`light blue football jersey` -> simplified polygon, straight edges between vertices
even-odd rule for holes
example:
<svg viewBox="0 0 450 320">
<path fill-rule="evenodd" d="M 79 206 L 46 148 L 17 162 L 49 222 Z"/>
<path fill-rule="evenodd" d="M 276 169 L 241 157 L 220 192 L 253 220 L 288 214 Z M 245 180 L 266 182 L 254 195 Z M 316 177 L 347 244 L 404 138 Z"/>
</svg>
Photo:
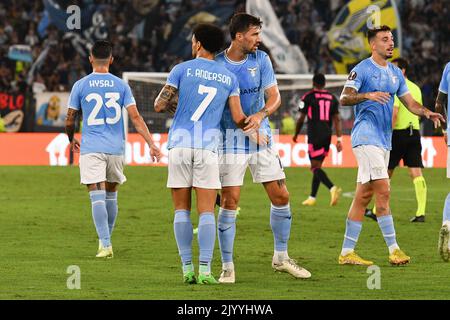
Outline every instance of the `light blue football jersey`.
<svg viewBox="0 0 450 320">
<path fill-rule="evenodd" d="M 94 153 L 103 153 L 115 155 L 124 155 L 125 138 L 122 108 L 136 104 L 129 85 L 119 78 L 109 73 L 97 73 L 93 72 L 79 80 L 74 84 L 69 97 L 68 107 L 77 110 L 82 110 L 83 122 L 80 152 L 81 154 Z"/>
<path fill-rule="evenodd" d="M 400 98 L 409 92 L 406 83 L 405 79 L 400 69 L 394 65 L 390 63 L 385 67 L 380 66 L 371 58 L 367 58 L 354 67 L 350 73 L 344 87 L 350 87 L 356 89 L 359 93 L 374 92 L 378 91 L 383 92 L 387 92 L 391 95 L 388 103 L 383 104 L 370 100 L 364 101 L 354 106 L 355 120 L 351 135 L 352 145 L 353 148 L 360 145 L 372 145 L 391 150 L 392 125 L 392 117 L 394 98 L 396 94 Z"/>
<path fill-rule="evenodd" d="M 220 129 L 220 121 L 228 100 L 229 96 L 239 96 L 239 92 L 238 83 L 235 76 L 223 66 L 215 61 L 203 58 L 197 58 L 176 65 L 169 74 L 166 84 L 178 89 L 179 98 L 177 107 L 171 127 L 169 131 L 168 144 L 168 149 L 177 147 L 182 148 L 204 149 L 217 152 L 222 140 L 222 135 Z"/>
<path fill-rule="evenodd" d="M 264 91 L 269 88 L 277 84 L 272 64 L 268 55 L 262 51 L 258 50 L 254 53 L 250 54 L 242 61 L 236 62 L 229 59 L 224 51 L 216 56 L 216 61 L 221 63 L 237 77 L 239 84 L 241 105 L 246 116 L 249 116 L 261 110 L 265 104 Z M 247 153 L 256 151 L 260 148 L 250 143 L 248 138 L 243 134 L 242 130 L 238 129 L 233 121 L 229 110 L 225 110 L 221 123 L 221 129 L 224 136 L 224 143 L 222 147 L 223 152 L 228 153 Z M 270 138 L 269 146 L 273 144 L 271 130 L 268 119 L 267 118 L 262 121 L 260 131 L 265 134 Z"/>
<path fill-rule="evenodd" d="M 447 104 L 447 120 L 446 118 L 447 123 L 447 127 L 449 126 L 448 124 L 450 120 L 448 109 L 448 106 L 450 106 L 450 94 L 449 96 L 450 88 L 450 61 L 446 66 L 443 72 L 439 87 L 439 91 L 443 93 L 447 94 L 448 99 Z M 450 138 L 446 141 L 448 142 L 448 146 L 450 146 Z"/>
</svg>

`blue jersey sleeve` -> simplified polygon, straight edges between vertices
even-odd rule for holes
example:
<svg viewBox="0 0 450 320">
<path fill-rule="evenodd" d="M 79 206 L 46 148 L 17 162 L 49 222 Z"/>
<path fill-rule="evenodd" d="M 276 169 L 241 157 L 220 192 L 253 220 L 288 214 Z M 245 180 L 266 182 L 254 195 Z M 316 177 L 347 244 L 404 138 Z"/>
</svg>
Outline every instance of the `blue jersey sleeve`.
<svg viewBox="0 0 450 320">
<path fill-rule="evenodd" d="M 123 106 L 126 108 L 132 105 L 136 105 L 136 102 L 131 90 L 130 86 L 127 84 L 126 83 L 125 87 L 123 103 Z"/>
<path fill-rule="evenodd" d="M 232 86 L 229 97 L 230 96 L 238 96 L 240 95 L 239 84 L 239 83 L 236 76 L 233 74 L 231 74 L 232 84 Z"/>
<path fill-rule="evenodd" d="M 350 73 L 344 86 L 344 88 L 347 87 L 353 88 L 359 91 L 364 81 L 365 74 L 366 74 L 360 65 L 359 63 L 358 65 L 354 67 Z"/>
<path fill-rule="evenodd" d="M 400 82 L 399 87 L 396 93 L 397 98 L 398 97 L 401 97 L 410 92 L 408 88 L 404 77 L 399 68 L 398 71 L 398 78 Z"/>
<path fill-rule="evenodd" d="M 171 71 L 169 74 L 166 84 L 178 89 L 183 71 L 183 69 L 180 65 L 176 65 Z"/>
<path fill-rule="evenodd" d="M 264 90 L 277 84 L 277 82 L 273 68 L 270 58 L 267 54 L 263 54 L 262 58 L 261 67 L 261 88 L 264 92 Z"/>
<path fill-rule="evenodd" d="M 450 70 L 450 63 L 448 63 L 445 68 L 443 72 L 439 87 L 439 91 L 443 93 L 448 94 L 449 83 L 448 81 Z"/>
<path fill-rule="evenodd" d="M 80 110 L 81 106 L 80 93 L 80 81 L 77 81 L 73 86 L 71 92 L 69 96 L 68 103 L 68 108 L 74 109 L 76 110 Z"/>
</svg>

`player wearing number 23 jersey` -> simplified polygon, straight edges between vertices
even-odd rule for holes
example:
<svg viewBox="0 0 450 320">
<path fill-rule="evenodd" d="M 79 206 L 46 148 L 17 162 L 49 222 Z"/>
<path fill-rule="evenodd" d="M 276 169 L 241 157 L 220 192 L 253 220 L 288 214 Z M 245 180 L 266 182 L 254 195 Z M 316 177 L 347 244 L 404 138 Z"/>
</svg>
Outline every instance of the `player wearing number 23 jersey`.
<svg viewBox="0 0 450 320">
<path fill-rule="evenodd" d="M 79 163 L 81 183 L 86 185 L 89 191 L 93 218 L 99 241 L 97 258 L 112 258 L 113 254 L 111 238 L 118 212 L 118 185 L 125 182 L 127 177 L 123 174 L 125 137 L 122 110 L 125 106 L 128 111 L 128 115 L 136 130 L 144 139 L 150 148 L 150 157 L 159 160 L 161 156 L 159 148 L 155 145 L 147 126 L 138 112 L 130 87 L 121 79 L 109 73 L 109 66 L 113 62 L 112 51 L 112 46 L 108 41 L 100 40 L 94 43 L 89 58 L 94 72 L 75 83 L 70 94 L 65 129 L 73 150 L 80 151 Z M 78 113 L 83 114 L 83 126 L 81 143 L 74 137 L 75 127 L 75 118 Z"/>
<path fill-rule="evenodd" d="M 83 117 L 83 125 L 80 154 L 97 153 L 103 153 L 115 155 L 120 155 L 124 154 L 125 137 L 123 120 L 122 115 L 122 107 L 127 107 L 136 103 L 129 86 L 121 79 L 109 73 L 97 73 L 93 72 L 75 83 L 72 89 L 69 99 L 69 108 L 82 111 Z"/>
</svg>

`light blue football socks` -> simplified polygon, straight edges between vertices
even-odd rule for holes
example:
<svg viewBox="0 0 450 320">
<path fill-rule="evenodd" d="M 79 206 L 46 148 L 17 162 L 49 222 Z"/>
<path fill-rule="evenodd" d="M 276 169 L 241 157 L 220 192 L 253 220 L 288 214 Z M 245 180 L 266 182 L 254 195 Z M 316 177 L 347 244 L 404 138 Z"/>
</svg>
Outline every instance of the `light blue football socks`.
<svg viewBox="0 0 450 320">
<path fill-rule="evenodd" d="M 344 240 L 342 248 L 341 255 L 344 256 L 353 251 L 357 243 L 360 233 L 362 229 L 362 222 L 360 221 L 354 221 L 347 218 L 346 223 L 346 229 L 345 231 Z"/>
<path fill-rule="evenodd" d="M 446 196 L 443 212 L 443 223 L 448 222 L 446 223 L 450 223 L 450 193 Z"/>
<path fill-rule="evenodd" d="M 109 233 L 111 238 L 114 227 L 118 212 L 118 206 L 117 197 L 118 193 L 117 191 L 115 192 L 106 192 L 106 207 L 108 218 Z"/>
<path fill-rule="evenodd" d="M 233 262 L 233 250 L 234 242 L 236 231 L 236 210 L 229 210 L 220 208 L 218 218 L 218 227 L 217 225 L 218 233 L 219 245 L 221 252 L 222 263 L 226 263 Z"/>
<path fill-rule="evenodd" d="M 377 217 L 377 221 L 382 232 L 385 241 L 389 249 L 389 251 L 391 254 L 394 250 L 399 248 L 397 243 L 396 240 L 396 236 L 394 226 L 393 218 L 391 214 L 383 216 L 381 216 Z"/>
<path fill-rule="evenodd" d="M 209 212 L 205 212 L 200 214 L 198 228 L 198 241 L 200 254 L 199 259 L 199 265 L 201 268 L 200 273 L 207 274 L 211 272 L 211 263 L 213 255 L 216 233 L 215 235 L 216 229 L 214 213 Z"/>
<path fill-rule="evenodd" d="M 287 252 L 287 248 L 288 242 L 290 236 L 290 232 L 292 219 L 290 209 L 290 204 L 280 207 L 275 206 L 271 203 L 270 218 L 270 223 L 271 227 L 274 237 L 274 243 L 275 251 L 282 252 Z"/>
<path fill-rule="evenodd" d="M 107 247 L 111 246 L 110 235 L 108 224 L 108 215 L 106 207 L 106 191 L 102 190 L 89 191 L 92 208 L 92 214 L 98 237 L 102 243 L 103 247 Z"/>
<path fill-rule="evenodd" d="M 190 212 L 186 210 L 176 210 L 174 218 L 174 232 L 178 248 L 179 254 L 181 258 L 183 265 L 190 264 L 192 260 L 192 248 L 193 232 L 193 228 L 190 216 Z"/>
</svg>

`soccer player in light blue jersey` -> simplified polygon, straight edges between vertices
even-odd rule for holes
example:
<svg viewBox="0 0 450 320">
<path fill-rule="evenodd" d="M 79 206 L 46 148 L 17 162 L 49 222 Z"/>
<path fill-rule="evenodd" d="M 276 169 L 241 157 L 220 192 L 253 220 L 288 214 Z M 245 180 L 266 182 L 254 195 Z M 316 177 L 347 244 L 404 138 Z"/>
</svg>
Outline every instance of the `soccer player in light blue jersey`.
<svg viewBox="0 0 450 320">
<path fill-rule="evenodd" d="M 443 72 L 435 105 L 435 110 L 443 115 L 446 119 L 447 123 L 443 125 L 444 139 L 448 146 L 447 167 L 447 178 L 450 178 L 450 145 L 448 139 L 446 130 L 449 119 L 447 110 L 450 103 L 450 98 L 449 94 L 450 88 L 450 61 L 446 66 Z M 450 254 L 449 232 L 450 230 L 450 193 L 448 193 L 445 202 L 443 212 L 443 225 L 440 231 L 439 242 L 439 251 L 443 260 L 448 262 Z"/>
<path fill-rule="evenodd" d="M 308 278 L 312 275 L 306 270 L 297 265 L 296 261 L 289 257 L 287 249 L 290 235 L 292 217 L 289 202 L 289 194 L 285 182 L 285 174 L 277 152 L 274 148 L 272 140 L 267 146 L 262 147 L 254 146 L 236 127 L 233 123 L 229 111 L 225 110 L 221 123 L 224 140 L 220 158 L 220 171 L 222 187 L 221 198 L 221 205 L 218 218 L 218 232 L 222 261 L 222 272 L 219 282 L 224 283 L 235 283 L 235 271 L 233 259 L 233 251 L 236 228 L 236 218 L 241 189 L 247 167 L 249 167 L 255 183 L 262 183 L 271 202 L 270 217 L 270 222 L 274 238 L 274 253 L 272 261 L 272 266 L 275 270 L 289 273 L 297 278 Z M 281 103 L 277 82 L 269 56 L 257 48 L 261 42 L 260 37 L 262 22 L 259 18 L 243 13 L 237 13 L 231 20 L 229 28 L 232 41 L 230 47 L 216 57 L 216 61 L 220 62 L 229 70 L 235 74 L 239 82 L 241 102 L 244 113 L 261 125 L 260 131 L 271 138 L 271 132 L 268 117 L 278 109 Z"/>
<path fill-rule="evenodd" d="M 113 60 L 111 43 L 105 41 L 98 41 L 93 45 L 89 59 L 93 68 L 93 72 L 75 83 L 70 94 L 66 122 L 66 131 L 73 150 L 80 153 L 80 166 L 81 184 L 87 185 L 92 205 L 92 214 L 99 240 L 99 247 L 96 257 L 101 258 L 113 258 L 111 238 L 118 212 L 117 198 L 118 186 L 127 180 L 123 173 L 125 138 L 123 118 L 123 108 L 125 108 L 138 133 L 145 139 L 150 148 L 150 155 L 153 160 L 159 161 L 161 154 L 159 149 L 154 143 L 146 124 L 140 115 L 130 88 L 123 80 L 109 73 L 109 67 Z M 81 138 L 81 143 L 74 138 L 75 124 L 76 113 L 83 113 L 83 126 Z"/>
<path fill-rule="evenodd" d="M 358 168 L 357 185 L 354 199 L 348 213 L 345 235 L 341 253 L 338 260 L 339 264 L 372 265 L 372 261 L 365 260 L 358 256 L 354 251 L 362 226 L 365 209 L 375 194 L 375 199 L 377 220 L 389 250 L 389 262 L 393 265 L 400 265 L 409 263 L 410 259 L 399 247 L 397 243 L 393 220 L 389 204 L 390 196 L 390 189 L 388 172 L 389 152 L 391 148 L 392 120 L 394 98 L 395 94 L 412 113 L 431 119 L 437 127 L 443 118 L 440 114 L 432 112 L 414 100 L 409 92 L 403 75 L 400 69 L 387 61 L 393 56 L 394 42 L 393 36 L 388 26 L 382 26 L 377 28 L 368 30 L 368 39 L 371 49 L 372 55 L 355 66 L 349 75 L 341 96 L 341 105 L 354 105 L 355 120 L 351 135 L 353 152 L 358 162 Z"/>
<path fill-rule="evenodd" d="M 174 119 L 169 132 L 168 143 L 169 155 L 167 188 L 171 188 L 175 210 L 174 223 L 174 232 L 182 264 L 184 283 L 218 284 L 211 272 L 211 264 L 216 236 L 214 210 L 217 192 L 221 187 L 219 175 L 218 148 L 222 138 L 220 123 L 224 109 L 229 110 L 233 120 L 240 127 L 250 131 L 259 129 L 259 123 L 251 119 L 246 119 L 240 104 L 238 83 L 235 76 L 222 65 L 213 60 L 215 55 L 224 45 L 224 35 L 219 27 L 208 24 L 199 24 L 193 29 L 192 52 L 194 59 L 177 65 L 171 70 L 166 83 L 155 101 L 155 110 L 159 112 L 166 111 L 171 112 L 175 111 Z M 199 269 L 198 280 L 195 276 L 192 253 L 193 229 L 190 216 L 191 210 L 191 194 L 193 188 L 196 192 L 199 217 L 198 231 L 199 255 Z"/>
</svg>

